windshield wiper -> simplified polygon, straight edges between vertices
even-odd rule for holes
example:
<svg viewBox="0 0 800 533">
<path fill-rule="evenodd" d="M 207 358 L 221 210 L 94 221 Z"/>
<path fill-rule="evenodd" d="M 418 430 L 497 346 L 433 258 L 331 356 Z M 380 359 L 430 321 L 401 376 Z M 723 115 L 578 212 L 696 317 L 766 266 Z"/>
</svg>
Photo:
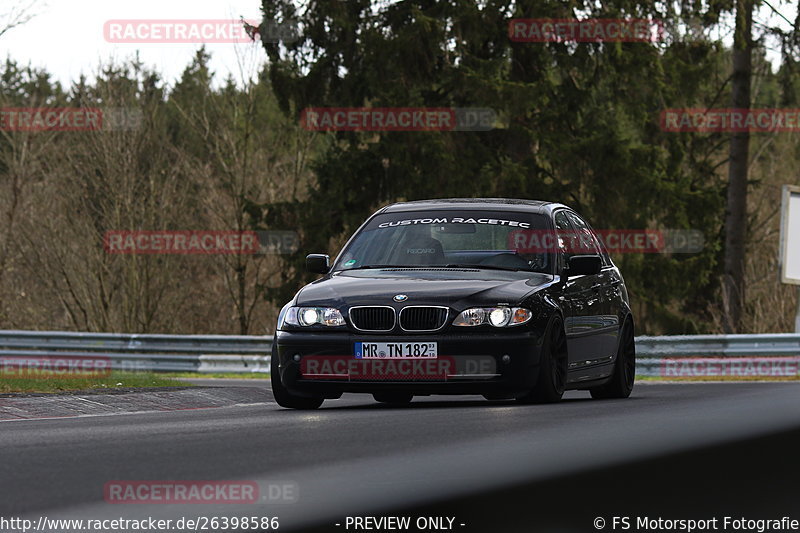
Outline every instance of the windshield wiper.
<svg viewBox="0 0 800 533">
<path fill-rule="evenodd" d="M 365 269 L 375 269 L 398 268 L 413 268 L 413 266 L 405 265 L 389 265 L 386 264 L 382 265 L 362 265 L 357 267 L 341 269 L 347 271 Z"/>
<path fill-rule="evenodd" d="M 512 271 L 530 271 L 526 269 L 508 267 L 504 267 L 495 265 L 473 264 L 454 263 L 445 265 L 446 268 L 462 268 L 485 269 L 495 270 Z"/>
<path fill-rule="evenodd" d="M 348 271 L 370 269 L 431 269 L 454 268 L 485 269 L 491 270 L 514 271 L 523 271 L 527 272 L 531 270 L 509 267 L 505 267 L 494 265 L 468 264 L 460 263 L 451 263 L 453 264 L 439 265 L 363 265 L 356 267 L 342 269 L 342 271 Z"/>
</svg>

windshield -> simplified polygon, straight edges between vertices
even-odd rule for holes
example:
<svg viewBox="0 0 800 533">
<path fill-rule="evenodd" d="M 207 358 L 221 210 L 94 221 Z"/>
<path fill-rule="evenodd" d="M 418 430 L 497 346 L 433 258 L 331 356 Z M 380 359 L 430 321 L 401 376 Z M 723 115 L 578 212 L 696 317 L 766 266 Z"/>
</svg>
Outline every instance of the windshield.
<svg viewBox="0 0 800 533">
<path fill-rule="evenodd" d="M 553 261 L 551 252 L 528 253 L 523 249 L 518 249 L 516 235 L 530 230 L 551 231 L 546 216 L 520 212 L 502 212 L 478 210 L 462 211 L 443 210 L 391 213 L 375 216 L 355 237 L 343 251 L 334 266 L 334 270 L 343 270 L 396 267 L 461 267 L 551 273 Z"/>
</svg>

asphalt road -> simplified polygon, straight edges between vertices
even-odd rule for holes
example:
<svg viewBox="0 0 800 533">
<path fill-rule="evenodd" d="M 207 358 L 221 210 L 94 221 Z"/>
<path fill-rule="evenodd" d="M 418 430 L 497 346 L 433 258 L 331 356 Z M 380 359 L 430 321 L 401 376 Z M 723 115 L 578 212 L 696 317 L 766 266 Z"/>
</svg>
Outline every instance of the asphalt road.
<svg viewBox="0 0 800 533">
<path fill-rule="evenodd" d="M 571 392 L 560 405 L 526 406 L 466 397 L 417 398 L 409 407 L 386 407 L 367 396 L 347 395 L 311 412 L 285 410 L 271 403 L 201 410 L 0 423 L 0 517 L 41 515 L 84 518 L 165 516 L 278 515 L 283 530 L 317 525 L 320 531 L 345 531 L 345 517 L 405 509 L 405 514 L 445 512 L 453 514 L 457 531 L 475 531 L 495 523 L 497 531 L 532 530 L 539 518 L 560 529 L 593 530 L 590 523 L 565 524 L 579 515 L 604 512 L 610 494 L 620 494 L 614 513 L 634 512 L 632 505 L 648 501 L 667 515 L 685 503 L 687 490 L 709 475 L 703 468 L 715 468 L 706 497 L 707 509 L 735 503 L 745 512 L 753 502 L 740 486 L 743 470 L 764 474 L 759 494 L 781 493 L 794 505 L 784 511 L 797 513 L 800 491 L 782 486 L 783 475 L 800 472 L 798 455 L 779 448 L 800 442 L 800 383 L 644 384 L 638 384 L 630 400 L 595 401 L 585 392 Z M 291 484 L 299 490 L 297 503 L 234 505 L 114 505 L 104 502 L 104 485 L 112 480 L 212 480 L 216 479 Z M 582 492 L 559 485 L 557 495 L 545 485 L 592 473 L 593 478 L 580 480 Z M 513 487 L 521 503 L 499 512 Z M 769 509 L 782 511 L 780 495 Z M 647 491 L 660 491 L 657 500 L 645 496 Z"/>
</svg>

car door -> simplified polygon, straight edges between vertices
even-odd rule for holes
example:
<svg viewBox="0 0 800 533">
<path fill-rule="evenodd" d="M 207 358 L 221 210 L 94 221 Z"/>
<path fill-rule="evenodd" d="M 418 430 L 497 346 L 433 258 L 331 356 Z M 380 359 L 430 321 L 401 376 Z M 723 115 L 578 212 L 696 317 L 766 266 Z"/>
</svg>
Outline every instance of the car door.
<svg viewBox="0 0 800 533">
<path fill-rule="evenodd" d="M 598 339 L 600 315 L 602 314 L 598 275 L 583 275 L 568 278 L 565 282 L 561 293 L 558 297 L 564 316 L 565 333 L 567 337 L 569 368 L 578 368 L 593 360 L 598 358 Z M 571 256 L 590 253 L 599 253 L 599 250 L 585 250 L 574 247 L 575 239 L 580 235 L 572 223 L 568 211 L 564 209 L 554 213 L 554 221 L 560 249 L 560 267 L 562 271 Z"/>
<path fill-rule="evenodd" d="M 619 300 L 615 293 L 620 290 L 621 277 L 588 223 L 573 211 L 567 211 L 567 215 L 571 223 L 580 236 L 582 243 L 590 243 L 592 248 L 585 253 L 598 253 L 604 262 L 601 271 L 597 276 L 592 276 L 590 300 L 594 311 L 591 318 L 592 337 L 596 342 L 591 360 L 601 360 L 610 358 L 616 353 L 619 330 L 619 313 L 614 304 Z"/>
</svg>

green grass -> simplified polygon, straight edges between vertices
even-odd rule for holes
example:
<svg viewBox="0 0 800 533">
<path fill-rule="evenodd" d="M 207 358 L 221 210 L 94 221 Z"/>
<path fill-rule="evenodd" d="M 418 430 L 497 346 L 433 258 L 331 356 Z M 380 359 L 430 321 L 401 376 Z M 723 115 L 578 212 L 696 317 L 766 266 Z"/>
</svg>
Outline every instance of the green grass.
<svg viewBox="0 0 800 533">
<path fill-rule="evenodd" d="M 636 378 L 637 381 L 681 382 L 736 382 L 759 381 L 774 381 L 779 382 L 792 381 L 796 381 L 800 380 L 800 375 L 794 375 L 792 376 L 703 376 L 681 377 L 638 376 Z"/>
<path fill-rule="evenodd" d="M 71 377 L 67 378 L 59 377 L 11 377 L 0 375 L 0 393 L 28 392 L 33 393 L 53 393 L 90 390 L 96 391 L 137 388 L 174 387 L 183 387 L 192 385 L 158 374 L 148 373 L 113 372 L 109 375 L 97 377 Z"/>
<path fill-rule="evenodd" d="M 158 375 L 173 378 L 191 378 L 196 379 L 211 378 L 234 379 L 270 379 L 270 373 L 215 373 L 175 372 L 169 373 L 161 373 Z"/>
<path fill-rule="evenodd" d="M 675 377 L 645 376 L 637 376 L 636 381 L 672 381 L 676 382 L 691 381 L 800 381 L 800 375 L 795 376 L 717 376 Z M 191 378 L 195 379 L 210 378 L 235 379 L 269 379 L 271 374 L 261 373 L 201 373 L 184 372 L 180 373 L 164 373 L 158 375 L 173 378 Z"/>
<path fill-rule="evenodd" d="M 188 383 L 174 378 L 193 378 L 198 379 L 209 378 L 248 379 L 269 379 L 269 374 L 259 373 L 195 373 L 191 372 L 169 373 L 147 373 L 113 372 L 109 376 L 76 378 L 51 377 L 47 378 L 19 378 L 0 375 L 0 393 L 55 393 L 75 391 L 96 391 L 147 388 L 172 387 L 181 387 L 192 386 Z M 720 376 L 669 378 L 653 376 L 637 376 L 637 381 L 663 381 L 680 382 L 703 381 L 799 381 L 800 376 L 775 377 L 763 376 Z"/>
<path fill-rule="evenodd" d="M 639 381 L 796 381 L 800 380 L 800 375 L 794 376 L 719 376 L 675 377 L 645 376 L 637 375 L 636 380 Z M 158 375 L 173 378 L 190 378 L 195 379 L 210 378 L 233 379 L 270 379 L 270 374 L 266 373 L 202 373 L 183 372 L 179 373 L 161 373 Z"/>
</svg>

